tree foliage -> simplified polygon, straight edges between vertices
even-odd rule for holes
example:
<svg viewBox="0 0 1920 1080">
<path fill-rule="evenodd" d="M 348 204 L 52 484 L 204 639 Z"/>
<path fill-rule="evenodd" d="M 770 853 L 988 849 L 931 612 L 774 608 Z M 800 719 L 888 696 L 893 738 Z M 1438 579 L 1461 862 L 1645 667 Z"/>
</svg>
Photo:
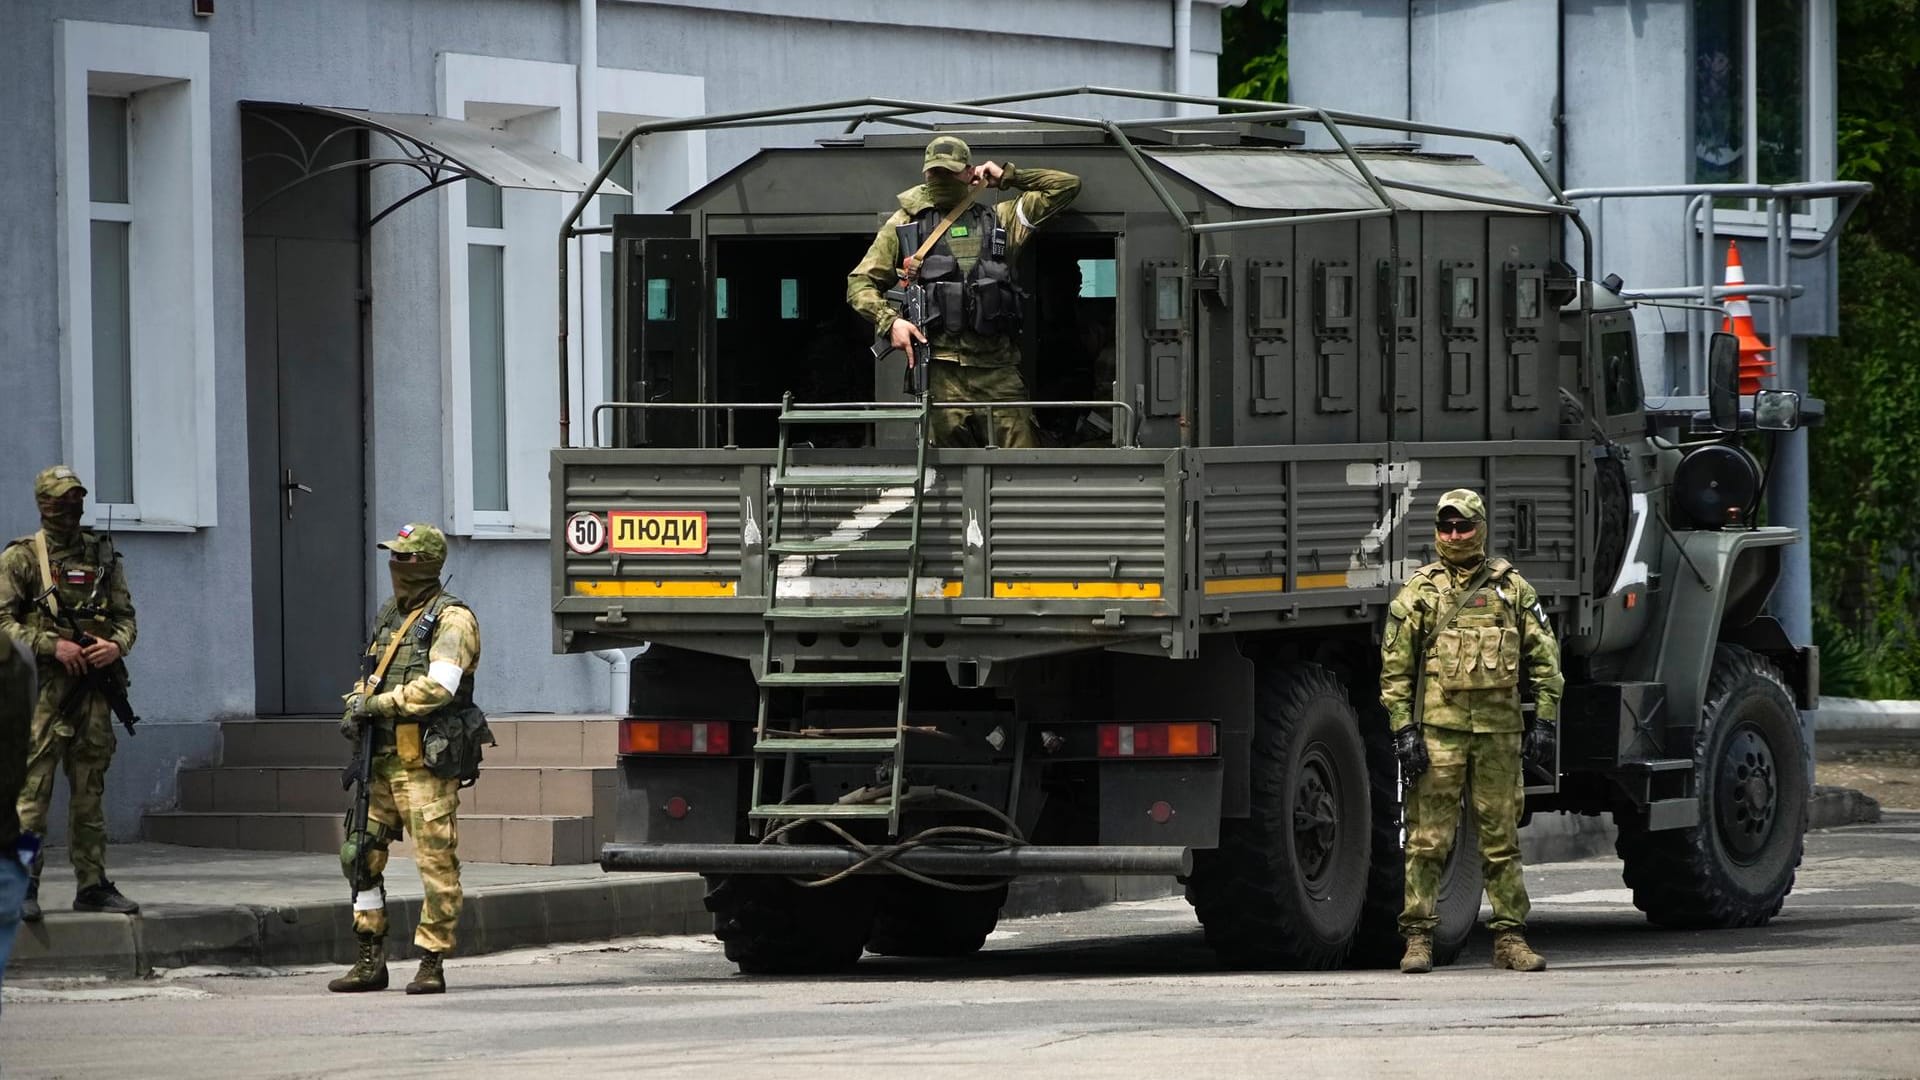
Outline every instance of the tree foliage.
<svg viewBox="0 0 1920 1080">
<path fill-rule="evenodd" d="M 1920 0 L 1849 0 L 1838 12 L 1838 177 L 1875 182 L 1876 190 L 1858 209 L 1840 248 L 1840 337 L 1815 343 L 1809 390 L 1827 403 L 1827 420 L 1810 435 L 1811 531 L 1816 640 L 1823 648 L 1823 683 L 1833 695 L 1920 698 L 1920 276 L 1920 136 L 1914 129 L 1911 103 L 1920 91 Z"/>
<path fill-rule="evenodd" d="M 1242 7 L 1225 9 L 1222 15 L 1223 49 L 1219 64 L 1220 96 L 1248 99 L 1284 101 L 1287 89 L 1287 0 L 1249 0 Z"/>
</svg>

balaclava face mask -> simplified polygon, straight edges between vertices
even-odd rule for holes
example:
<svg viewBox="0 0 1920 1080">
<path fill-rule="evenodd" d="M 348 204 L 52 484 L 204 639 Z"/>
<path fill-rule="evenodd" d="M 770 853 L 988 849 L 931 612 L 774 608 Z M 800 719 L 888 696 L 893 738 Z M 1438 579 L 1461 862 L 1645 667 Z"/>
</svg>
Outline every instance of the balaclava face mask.
<svg viewBox="0 0 1920 1080">
<path fill-rule="evenodd" d="M 66 545 L 74 541 L 78 535 L 84 500 L 69 495 L 56 497 L 41 497 L 37 499 L 42 525 L 50 543 L 57 547 Z"/>
<path fill-rule="evenodd" d="M 948 209 L 960 202 L 965 196 L 969 186 L 961 179 L 960 174 L 944 170 L 931 170 L 935 177 L 926 181 L 925 185 L 929 198 L 937 208 Z"/>
<path fill-rule="evenodd" d="M 389 559 L 389 566 L 395 599 L 400 609 L 404 611 L 410 610 L 429 598 L 440 585 L 440 576 L 445 561 L 415 561 L 405 562 Z"/>
<path fill-rule="evenodd" d="M 1435 534 L 1436 547 L 1444 560 L 1452 566 L 1465 569 L 1477 566 L 1485 558 L 1486 526 L 1484 521 L 1474 520 L 1474 531 L 1466 536 Z"/>
</svg>

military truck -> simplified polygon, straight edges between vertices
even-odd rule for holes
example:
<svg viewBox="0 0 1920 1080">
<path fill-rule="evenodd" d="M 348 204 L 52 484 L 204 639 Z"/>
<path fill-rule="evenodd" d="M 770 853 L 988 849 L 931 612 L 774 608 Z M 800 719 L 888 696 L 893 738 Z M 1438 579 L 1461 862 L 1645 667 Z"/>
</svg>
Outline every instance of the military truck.
<svg viewBox="0 0 1920 1080">
<path fill-rule="evenodd" d="M 1509 136 L 1287 105 L 1082 87 L 958 104 L 875 99 L 640 124 L 620 146 L 674 132 L 807 123 L 845 126 L 813 146 L 765 148 L 664 212 L 580 227 L 588 192 L 561 230 L 561 274 L 574 236 L 612 232 L 616 393 L 551 454 L 554 648 L 564 653 L 652 645 L 634 661 L 631 714 L 620 723 L 617 837 L 601 853 L 606 870 L 699 871 L 726 955 L 747 972 L 831 971 L 875 954 L 955 957 L 981 948 L 1016 877 L 1047 874 L 1177 875 L 1223 964 L 1317 968 L 1392 961 L 1402 889 L 1400 786 L 1377 688 L 1379 632 L 1397 583 L 1434 555 L 1431 523 L 1439 494 L 1466 486 L 1486 495 L 1493 548 L 1528 576 L 1562 640 L 1568 682 L 1555 767 L 1528 775 L 1528 810 L 1612 815 L 1634 902 L 1659 925 L 1758 926 L 1780 910 L 1801 856 L 1811 767 L 1801 714 L 1817 705 L 1817 653 L 1790 640 L 1765 605 L 1795 532 L 1758 524 L 1762 474 L 1753 449 L 1798 425 L 1801 402 L 1787 390 L 1738 395 L 1732 336 L 1710 343 L 1711 392 L 1647 405 L 1632 310 L 1617 280 L 1596 281 L 1580 212 L 1524 143 Z M 1050 446 L 928 447 L 928 396 L 904 392 L 901 355 L 871 359 L 872 329 L 844 304 L 845 278 L 919 168 L 930 130 L 959 133 L 980 159 L 1059 168 L 1084 178 L 1080 198 L 1022 249 L 1024 379 Z M 1480 872 L 1468 806 L 1441 900 L 1440 958 L 1457 954 L 1479 910 Z M 1538 192 L 1472 157 L 1355 142 L 1355 131 L 1415 132 L 1512 148 L 1538 175 Z M 1111 120 L 1015 106 L 1074 95 L 1220 107 L 1219 115 Z M 1109 342 L 1114 376 L 1096 386 L 1097 350 Z"/>
</svg>

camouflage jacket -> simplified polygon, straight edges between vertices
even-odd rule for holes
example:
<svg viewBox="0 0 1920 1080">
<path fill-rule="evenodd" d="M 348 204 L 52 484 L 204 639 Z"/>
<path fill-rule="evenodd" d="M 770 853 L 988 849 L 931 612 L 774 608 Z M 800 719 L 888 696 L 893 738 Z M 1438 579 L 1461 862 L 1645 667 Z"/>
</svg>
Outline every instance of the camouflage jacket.
<svg viewBox="0 0 1920 1080">
<path fill-rule="evenodd" d="M 30 747 L 30 730 L 37 697 L 35 664 L 23 644 L 0 637 L 0 859 L 11 857 L 20 832 L 16 804 L 26 779 L 26 763 Z"/>
<path fill-rule="evenodd" d="M 443 591 L 434 596 L 397 650 L 376 692 L 368 698 L 368 709 L 382 719 L 421 719 L 452 703 L 470 703 L 473 699 L 474 676 L 481 650 L 477 619 L 460 598 Z M 408 615 L 390 596 L 379 613 L 368 654 L 376 664 Z"/>
<path fill-rule="evenodd" d="M 933 205 L 924 184 L 898 194 L 899 207 L 880 228 L 864 258 L 849 275 L 846 296 L 849 306 L 873 323 L 877 334 L 888 333 L 898 314 L 883 294 L 898 282 L 902 255 L 897 229 Z M 1023 193 L 992 207 L 1007 235 L 1006 261 L 1011 262 L 1036 229 L 1073 202 L 1080 189 L 1080 178 L 1064 172 L 1042 169 L 1021 169 L 1007 163 L 1000 187 Z M 966 365 L 1006 366 L 1019 363 L 1018 351 L 1010 338 L 962 332 L 940 332 L 930 338 L 933 357 Z M 970 271 L 978 256 L 980 237 L 973 235 L 946 239 L 963 273 Z"/>
<path fill-rule="evenodd" d="M 1381 702 L 1388 712 L 1390 727 L 1396 731 L 1411 722 L 1417 669 L 1424 693 L 1422 722 L 1433 727 L 1482 733 L 1519 732 L 1525 727 L 1518 690 L 1523 666 L 1534 691 L 1538 716 L 1557 720 L 1563 685 L 1558 644 L 1533 587 L 1504 559 L 1495 559 L 1490 580 L 1463 603 L 1452 624 L 1435 641 L 1433 631 L 1458 593 L 1470 582 L 1474 572 L 1435 562 L 1417 569 L 1392 602 L 1382 640 Z"/>
<path fill-rule="evenodd" d="M 117 644 L 123 654 L 130 652 L 137 635 L 137 623 L 122 561 L 110 538 L 83 528 L 74 542 L 58 546 L 49 544 L 49 562 L 62 614 L 71 614 L 86 633 Z M 44 590 L 32 535 L 15 540 L 0 553 L 0 634 L 24 644 L 44 669 L 57 668 L 54 659 L 56 641 L 71 637 L 46 611 L 38 599 Z"/>
</svg>

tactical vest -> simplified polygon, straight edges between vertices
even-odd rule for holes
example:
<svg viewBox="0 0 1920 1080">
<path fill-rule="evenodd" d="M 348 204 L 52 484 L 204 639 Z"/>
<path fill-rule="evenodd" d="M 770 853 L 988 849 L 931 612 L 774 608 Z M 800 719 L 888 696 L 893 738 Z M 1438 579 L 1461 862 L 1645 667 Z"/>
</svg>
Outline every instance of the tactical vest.
<svg viewBox="0 0 1920 1080">
<path fill-rule="evenodd" d="M 428 603 L 427 609 L 415 622 L 397 649 L 376 692 L 393 690 L 427 674 L 431 663 L 430 650 L 433 635 L 444 611 L 451 607 L 471 608 L 456 596 L 443 590 Z M 391 597 L 378 613 L 373 641 L 367 651 L 375 663 L 383 654 L 393 634 L 404 623 L 409 610 L 400 608 Z M 474 673 L 468 670 L 463 675 L 450 703 L 432 714 L 404 719 L 424 722 L 430 717 L 451 708 L 472 705 L 474 698 Z M 386 720 L 382 725 L 390 733 L 392 720 Z"/>
<path fill-rule="evenodd" d="M 78 543 L 58 551 L 49 546 L 49 566 L 61 612 L 72 614 L 80 627 L 92 635 L 103 636 L 111 633 L 112 625 L 107 616 L 111 577 L 119 572 L 116 564 L 118 556 L 109 537 L 82 528 Z M 63 631 L 47 614 L 42 604 L 32 603 L 24 615 L 23 623 L 33 634 Z M 34 538 L 31 534 L 14 541 L 9 547 L 18 546 L 24 549 L 34 584 L 32 595 L 37 597 L 41 591 L 39 566 L 34 551 Z"/>
<path fill-rule="evenodd" d="M 949 333 L 966 332 L 995 336 L 1010 336 L 1020 331 L 1022 293 L 1015 281 L 1013 268 L 1007 260 L 1008 235 L 994 208 L 975 204 L 932 246 L 919 268 L 917 280 L 926 287 L 934 316 L 930 330 Z M 920 247 L 946 214 L 930 207 L 896 228 L 903 259 Z M 963 272 L 952 240 L 962 240 L 960 250 L 977 249 L 978 253 L 971 268 Z"/>
<path fill-rule="evenodd" d="M 1494 572 L 1486 584 L 1464 601 L 1451 625 L 1426 647 L 1426 672 L 1434 689 L 1453 691 L 1503 689 L 1518 687 L 1521 658 L 1521 614 L 1516 589 L 1509 577 L 1513 568 L 1503 560 L 1496 560 Z M 1438 594 L 1442 610 L 1451 603 L 1455 593 L 1448 571 L 1443 567 L 1426 571 Z"/>
</svg>

